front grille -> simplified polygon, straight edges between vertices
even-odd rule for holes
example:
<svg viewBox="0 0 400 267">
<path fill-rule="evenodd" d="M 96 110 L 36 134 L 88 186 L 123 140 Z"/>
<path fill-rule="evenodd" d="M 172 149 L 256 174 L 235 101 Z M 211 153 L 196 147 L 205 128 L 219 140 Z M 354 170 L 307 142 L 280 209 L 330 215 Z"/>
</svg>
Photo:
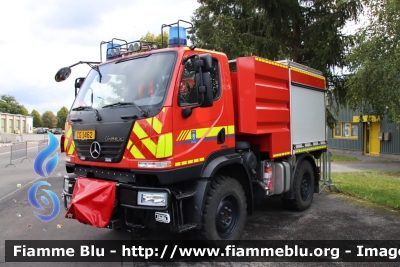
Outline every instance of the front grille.
<svg viewBox="0 0 400 267">
<path fill-rule="evenodd" d="M 94 142 L 92 141 L 75 141 L 76 148 L 78 155 L 80 158 L 85 157 L 86 160 L 97 161 L 103 161 L 112 162 L 119 161 L 121 158 L 124 151 L 124 142 L 99 142 L 101 149 L 100 157 L 96 159 L 92 158 L 92 157 L 90 153 L 90 145 Z"/>
</svg>

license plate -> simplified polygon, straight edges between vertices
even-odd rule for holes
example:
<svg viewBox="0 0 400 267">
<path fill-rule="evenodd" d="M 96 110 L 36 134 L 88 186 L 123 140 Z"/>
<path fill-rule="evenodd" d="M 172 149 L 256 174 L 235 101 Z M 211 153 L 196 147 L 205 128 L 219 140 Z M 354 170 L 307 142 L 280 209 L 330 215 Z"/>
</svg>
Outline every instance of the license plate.
<svg viewBox="0 0 400 267">
<path fill-rule="evenodd" d="M 75 131 L 75 134 L 74 139 L 77 140 L 94 140 L 95 138 L 95 131 L 93 130 L 87 130 L 85 131 Z"/>
<path fill-rule="evenodd" d="M 168 213 L 156 212 L 155 213 L 155 220 L 159 222 L 166 223 L 170 223 L 170 215 Z"/>
</svg>

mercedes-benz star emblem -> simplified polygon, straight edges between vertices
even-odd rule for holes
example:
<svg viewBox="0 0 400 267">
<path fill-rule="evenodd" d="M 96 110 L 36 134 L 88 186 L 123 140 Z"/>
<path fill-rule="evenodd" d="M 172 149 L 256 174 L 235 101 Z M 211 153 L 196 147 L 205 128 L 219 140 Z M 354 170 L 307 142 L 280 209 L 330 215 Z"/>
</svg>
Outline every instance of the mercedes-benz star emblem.
<svg viewBox="0 0 400 267">
<path fill-rule="evenodd" d="M 101 151 L 101 147 L 99 143 L 97 142 L 93 142 L 90 146 L 90 153 L 92 157 L 92 158 L 96 159 L 99 158 Z"/>
</svg>

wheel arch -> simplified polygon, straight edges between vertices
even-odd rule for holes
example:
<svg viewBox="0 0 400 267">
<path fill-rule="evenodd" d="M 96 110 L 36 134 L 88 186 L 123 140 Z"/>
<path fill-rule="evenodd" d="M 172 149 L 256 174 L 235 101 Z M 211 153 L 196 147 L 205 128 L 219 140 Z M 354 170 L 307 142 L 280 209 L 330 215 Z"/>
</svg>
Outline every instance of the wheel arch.
<svg viewBox="0 0 400 267">
<path fill-rule="evenodd" d="M 297 171 L 301 166 L 303 161 L 307 161 L 310 163 L 313 170 L 314 178 L 314 193 L 319 193 L 319 175 L 315 161 L 313 157 L 310 153 L 301 153 L 296 159 L 296 163 L 293 169 L 292 168 L 291 179 L 291 187 L 289 191 L 284 194 L 283 193 L 283 198 L 290 199 L 294 199 L 294 185 L 295 175 Z"/>
</svg>

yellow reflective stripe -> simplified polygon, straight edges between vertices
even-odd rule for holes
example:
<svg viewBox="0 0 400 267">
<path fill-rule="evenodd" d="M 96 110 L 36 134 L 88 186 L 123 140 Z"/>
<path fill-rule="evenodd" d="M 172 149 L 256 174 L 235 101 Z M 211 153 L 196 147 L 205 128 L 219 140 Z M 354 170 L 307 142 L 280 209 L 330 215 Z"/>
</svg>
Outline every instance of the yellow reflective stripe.
<svg viewBox="0 0 400 267">
<path fill-rule="evenodd" d="M 220 132 L 222 128 L 225 128 L 225 131 L 227 131 L 226 126 L 221 126 L 223 127 L 213 127 L 209 133 L 208 133 L 207 137 L 213 137 L 217 136 L 219 132 Z"/>
<path fill-rule="evenodd" d="M 172 133 L 167 133 L 169 134 L 165 134 L 165 150 L 164 154 L 165 152 L 165 157 L 167 157 L 172 156 L 173 152 L 173 140 Z"/>
<path fill-rule="evenodd" d="M 72 126 L 69 127 L 66 137 L 69 138 L 67 139 L 71 138 L 72 132 Z"/>
<path fill-rule="evenodd" d="M 189 133 L 190 133 L 190 130 L 185 130 L 185 131 L 181 137 L 181 140 L 187 140 L 191 139 L 191 137 Z"/>
<path fill-rule="evenodd" d="M 152 116 L 151 118 L 147 118 L 146 120 L 151 126 L 152 124 Z"/>
<path fill-rule="evenodd" d="M 72 141 L 71 145 L 68 151 L 68 154 L 73 154 L 75 146 L 74 143 L 74 141 Z"/>
<path fill-rule="evenodd" d="M 68 150 L 67 149 L 67 145 L 69 141 L 69 139 L 67 138 L 65 138 L 64 143 L 64 151 Z"/>
<path fill-rule="evenodd" d="M 178 136 L 176 140 L 176 141 L 180 141 L 179 140 L 184 131 L 182 130 Z"/>
<path fill-rule="evenodd" d="M 296 154 L 299 153 L 311 151 L 323 149 L 327 147 L 326 145 L 322 145 L 320 146 L 310 147 L 308 148 L 296 149 L 294 153 Z"/>
<path fill-rule="evenodd" d="M 288 66 L 280 63 L 269 60 L 268 59 L 260 58 L 257 57 L 255 60 L 261 62 L 266 63 L 272 65 L 274 65 L 279 67 L 286 68 L 287 70 Z"/>
<path fill-rule="evenodd" d="M 138 137 L 140 139 L 146 138 L 148 136 L 142 128 L 138 123 L 135 123 L 133 129 L 133 131 Z"/>
<path fill-rule="evenodd" d="M 162 112 L 165 112 L 165 107 L 163 107 Z"/>
<path fill-rule="evenodd" d="M 229 125 L 228 128 L 228 134 L 234 134 L 235 133 L 235 129 L 234 125 Z"/>
<path fill-rule="evenodd" d="M 209 128 L 202 128 L 200 129 L 196 129 L 196 136 L 197 138 L 201 138 L 205 135 Z"/>
<path fill-rule="evenodd" d="M 131 149 L 130 151 L 134 158 L 139 159 L 145 159 L 145 158 L 138 148 L 137 148 L 135 144 Z"/>
<path fill-rule="evenodd" d="M 190 164 L 202 162 L 204 161 L 204 156 L 203 158 L 191 159 L 186 161 L 176 162 L 175 163 L 176 168 L 178 166 L 188 165 Z"/>
<path fill-rule="evenodd" d="M 132 143 L 132 142 L 133 141 L 129 140 L 127 145 L 127 149 L 129 149 L 131 147 Z"/>
<path fill-rule="evenodd" d="M 158 133 L 156 134 L 160 134 L 162 130 L 162 126 L 163 126 L 159 119 L 155 117 L 153 119 L 153 123 L 152 125 L 153 129 Z"/>
<path fill-rule="evenodd" d="M 151 153 L 155 156 L 157 151 L 157 145 L 149 138 L 145 138 L 147 139 L 142 140 L 142 142 Z"/>
<path fill-rule="evenodd" d="M 274 154 L 273 157 L 278 157 L 282 156 L 291 155 L 291 152 L 284 152 L 282 153 Z"/>
<path fill-rule="evenodd" d="M 166 135 L 161 135 L 159 138 L 157 146 L 156 158 L 164 158 L 165 152 L 166 141 L 165 139 Z"/>
</svg>

